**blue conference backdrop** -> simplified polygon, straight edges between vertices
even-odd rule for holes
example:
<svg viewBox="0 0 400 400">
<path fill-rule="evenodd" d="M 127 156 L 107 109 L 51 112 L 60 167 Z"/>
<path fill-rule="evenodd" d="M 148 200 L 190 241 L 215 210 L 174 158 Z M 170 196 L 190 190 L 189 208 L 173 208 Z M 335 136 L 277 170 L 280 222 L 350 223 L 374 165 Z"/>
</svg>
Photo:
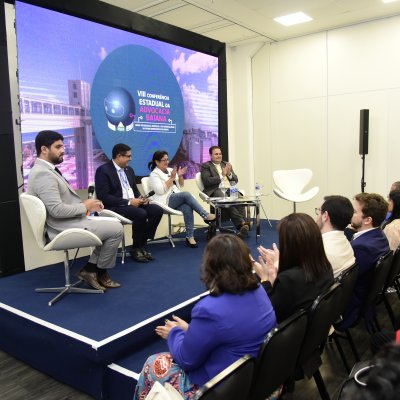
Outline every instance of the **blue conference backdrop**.
<svg viewBox="0 0 400 400">
<path fill-rule="evenodd" d="M 127 143 L 132 149 L 133 157 L 131 164 L 137 175 L 142 176 L 149 174 L 147 165 L 156 149 L 163 149 L 173 156 L 177 151 L 182 139 L 184 123 L 184 107 L 182 94 L 178 83 L 168 64 L 160 56 L 150 49 L 137 45 L 129 45 L 118 48 L 108 55 L 100 65 L 94 78 L 91 91 L 91 113 L 94 132 L 96 139 L 109 159 L 113 146 L 118 143 Z"/>
</svg>

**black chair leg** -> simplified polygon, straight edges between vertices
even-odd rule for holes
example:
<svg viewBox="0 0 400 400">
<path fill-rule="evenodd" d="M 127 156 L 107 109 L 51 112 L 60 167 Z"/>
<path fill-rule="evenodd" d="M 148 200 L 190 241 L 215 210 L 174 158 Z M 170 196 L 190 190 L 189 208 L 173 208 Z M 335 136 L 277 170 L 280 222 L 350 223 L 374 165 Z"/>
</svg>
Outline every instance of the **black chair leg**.
<svg viewBox="0 0 400 400">
<path fill-rule="evenodd" d="M 346 370 L 347 374 L 350 374 L 350 368 L 348 364 L 347 360 L 340 343 L 338 338 L 334 332 L 331 336 L 333 339 L 336 345 L 336 346 L 341 358 Z"/>
<path fill-rule="evenodd" d="M 383 292 L 382 298 L 383 296 L 383 301 L 385 305 L 391 322 L 394 330 L 396 330 L 396 323 L 394 313 L 389 301 L 386 295 Z"/>
<path fill-rule="evenodd" d="M 359 356 L 355 345 L 350 332 L 349 329 L 346 329 L 345 333 L 356 360 L 358 362 L 360 361 L 360 357 Z"/>
<path fill-rule="evenodd" d="M 314 373 L 313 377 L 317 386 L 319 392 L 322 400 L 330 400 L 330 397 L 328 393 L 324 382 L 319 370 L 318 370 Z"/>
</svg>

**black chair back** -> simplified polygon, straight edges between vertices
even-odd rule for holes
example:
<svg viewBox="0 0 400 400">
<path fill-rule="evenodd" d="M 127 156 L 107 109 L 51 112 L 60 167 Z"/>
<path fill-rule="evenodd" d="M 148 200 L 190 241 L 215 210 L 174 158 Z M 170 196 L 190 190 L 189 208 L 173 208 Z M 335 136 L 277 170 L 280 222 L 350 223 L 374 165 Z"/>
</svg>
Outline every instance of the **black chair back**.
<svg viewBox="0 0 400 400">
<path fill-rule="evenodd" d="M 244 400 L 248 398 L 250 391 L 254 371 L 255 359 L 248 355 L 245 355 L 222 371 L 212 379 L 198 389 L 192 400 Z"/>
<path fill-rule="evenodd" d="M 331 326 L 338 318 L 340 314 L 339 308 L 341 304 L 340 300 L 341 292 L 341 283 L 335 282 L 330 288 L 316 299 L 309 310 L 308 325 L 303 343 L 300 352 L 297 365 L 301 370 L 303 374 L 310 378 L 317 372 L 319 367 L 322 363 L 320 356 L 320 345 L 326 340 Z"/>
<path fill-rule="evenodd" d="M 340 314 L 343 314 L 346 309 L 348 305 L 358 276 L 359 268 L 356 262 L 347 269 L 340 274 L 335 280 L 341 284 L 341 295 L 339 301 L 340 305 L 338 305 Z"/>
<path fill-rule="evenodd" d="M 256 361 L 256 368 L 250 396 L 250 400 L 264 400 L 289 378 L 294 375 L 293 374 L 300 349 L 306 331 L 307 323 L 307 314 L 303 309 L 291 316 L 280 324 L 268 334 L 260 350 L 259 356 Z"/>
<path fill-rule="evenodd" d="M 392 263 L 393 256 L 393 252 L 389 250 L 389 252 L 379 258 L 373 271 L 371 277 L 370 285 L 368 289 L 365 301 L 363 305 L 362 311 L 362 315 L 367 315 L 368 311 L 377 303 L 381 293 L 384 287 L 387 280 Z"/>
<path fill-rule="evenodd" d="M 391 267 L 388 274 L 384 288 L 385 291 L 389 286 L 391 286 L 394 284 L 397 277 L 400 273 L 400 246 L 394 251 L 392 260 Z"/>
</svg>

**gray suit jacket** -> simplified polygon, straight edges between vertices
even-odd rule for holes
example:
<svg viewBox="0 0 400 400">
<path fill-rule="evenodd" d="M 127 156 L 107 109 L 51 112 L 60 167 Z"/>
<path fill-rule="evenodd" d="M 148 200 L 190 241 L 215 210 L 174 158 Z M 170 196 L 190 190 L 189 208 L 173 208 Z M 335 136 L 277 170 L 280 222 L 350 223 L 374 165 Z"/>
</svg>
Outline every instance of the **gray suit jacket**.
<svg viewBox="0 0 400 400">
<path fill-rule="evenodd" d="M 221 190 L 220 192 L 219 187 L 221 180 L 220 176 L 216 168 L 212 162 L 209 161 L 201 165 L 201 176 L 204 187 L 204 192 L 209 196 L 214 197 L 218 197 L 222 195 Z M 239 181 L 236 175 L 232 169 L 232 174 L 230 178 L 227 179 L 231 182 L 233 181 L 236 183 Z M 221 163 L 221 167 L 224 168 L 227 162 L 223 161 Z"/>
<path fill-rule="evenodd" d="M 46 222 L 48 234 L 51 240 L 60 232 L 70 228 L 87 228 L 86 208 L 79 196 L 71 187 L 64 178 L 57 173 L 51 166 L 39 159 L 37 159 L 34 166 L 30 172 L 28 182 L 28 193 L 41 199 L 45 206 L 47 211 L 47 217 Z"/>
</svg>

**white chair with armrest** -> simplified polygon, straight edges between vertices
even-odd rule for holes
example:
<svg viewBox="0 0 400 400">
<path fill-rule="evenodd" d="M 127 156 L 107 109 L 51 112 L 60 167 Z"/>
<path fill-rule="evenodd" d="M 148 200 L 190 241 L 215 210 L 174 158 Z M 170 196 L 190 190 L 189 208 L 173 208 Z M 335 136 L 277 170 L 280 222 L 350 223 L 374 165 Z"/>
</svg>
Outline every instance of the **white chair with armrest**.
<svg viewBox="0 0 400 400">
<path fill-rule="evenodd" d="M 118 219 L 124 227 L 126 225 L 132 225 L 132 221 L 117 213 L 111 210 L 105 209 L 103 209 L 99 214 L 100 216 L 111 217 Z M 124 264 L 126 256 L 125 234 L 122 235 L 121 246 L 121 252 L 117 255 L 121 257 L 121 264 Z"/>
<path fill-rule="evenodd" d="M 160 202 L 156 201 L 154 201 L 150 199 L 151 203 L 157 205 L 162 208 L 164 213 L 168 216 L 168 233 L 167 238 L 166 240 L 170 243 L 172 247 L 175 247 L 174 241 L 172 235 L 172 225 L 171 216 L 174 215 L 179 216 L 183 216 L 182 212 L 178 210 L 176 210 Z M 146 195 L 147 194 L 152 190 L 150 185 L 150 181 L 149 177 L 143 177 L 141 180 L 142 187 L 145 194 Z M 156 243 L 160 243 L 165 242 L 162 240 L 157 240 Z M 184 238 L 181 240 L 185 240 Z"/>
<path fill-rule="evenodd" d="M 277 170 L 273 172 L 273 178 L 274 182 L 278 188 L 274 188 L 273 191 L 278 197 L 293 202 L 293 212 L 296 213 L 296 203 L 308 201 L 317 195 L 319 191 L 319 186 L 316 186 L 303 193 L 302 192 L 306 185 L 311 181 L 313 174 L 312 170 L 308 169 L 294 169 L 292 170 Z"/>
<path fill-rule="evenodd" d="M 46 243 L 45 233 L 46 211 L 45 205 L 38 197 L 23 193 L 20 196 L 21 203 L 26 215 L 34 236 L 39 247 L 45 251 L 64 251 L 64 260 L 65 282 L 64 286 L 48 288 L 38 288 L 34 290 L 37 292 L 58 292 L 58 295 L 47 303 L 50 307 L 68 293 L 85 293 L 92 294 L 105 293 L 101 290 L 74 287 L 83 281 L 80 280 L 72 284 L 70 282 L 68 250 L 78 248 L 99 246 L 103 243 L 98 236 L 84 229 L 76 228 L 67 229 L 60 233 L 50 242 Z"/>
<path fill-rule="evenodd" d="M 117 213 L 111 210 L 105 209 L 101 210 L 103 211 L 99 212 L 99 216 L 105 217 L 109 217 L 114 218 L 119 220 L 123 227 L 125 227 L 125 225 L 132 225 L 132 221 Z M 117 255 L 121 257 L 121 264 L 124 264 L 126 256 L 125 233 L 122 237 L 121 244 L 121 252 L 117 254 Z M 91 183 L 88 189 L 89 195 L 91 194 L 97 198 L 95 194 L 95 190 L 94 183 Z"/>
</svg>

